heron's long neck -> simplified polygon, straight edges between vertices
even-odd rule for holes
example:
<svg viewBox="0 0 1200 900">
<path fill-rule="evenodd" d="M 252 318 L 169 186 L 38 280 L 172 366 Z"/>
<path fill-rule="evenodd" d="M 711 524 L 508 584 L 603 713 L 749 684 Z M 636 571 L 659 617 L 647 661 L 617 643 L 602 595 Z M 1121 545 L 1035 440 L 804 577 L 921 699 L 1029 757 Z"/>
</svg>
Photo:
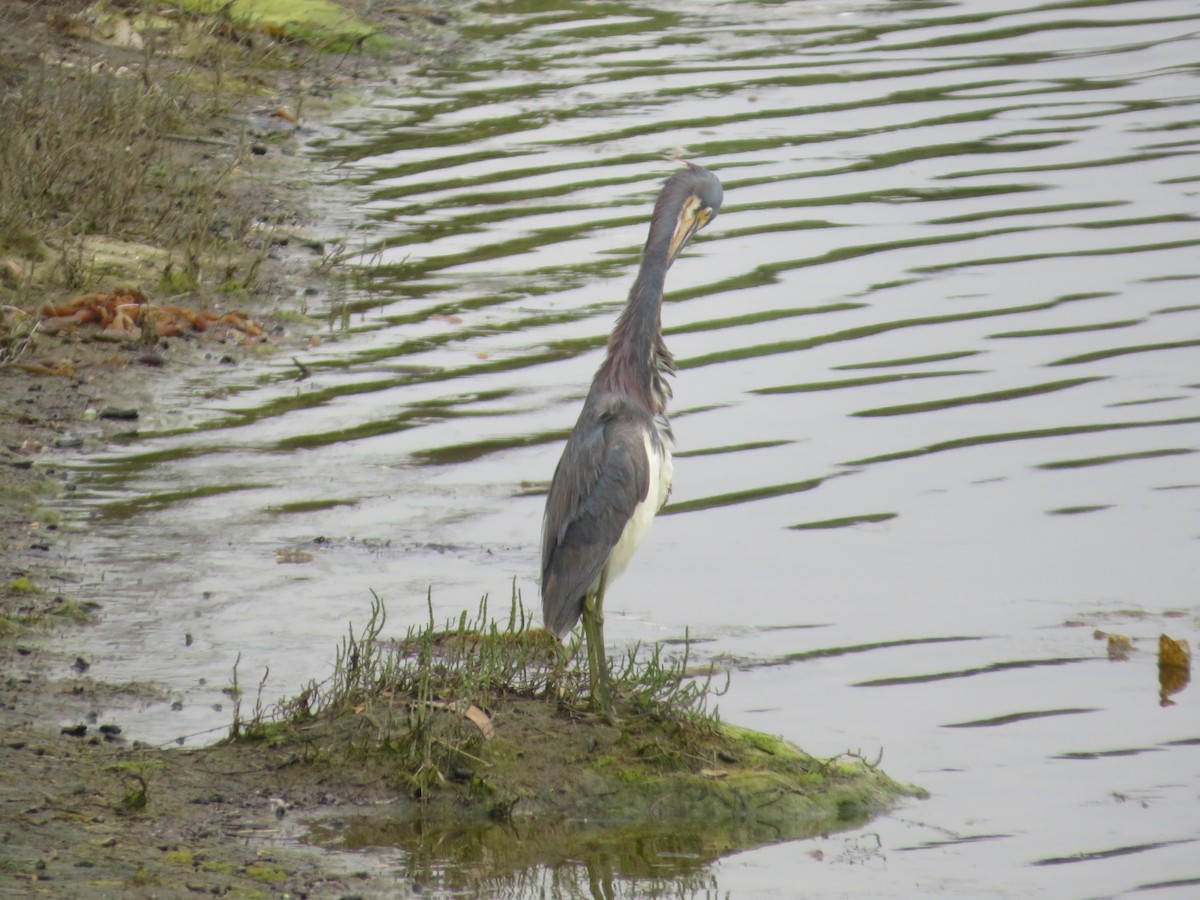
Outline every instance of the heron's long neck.
<svg viewBox="0 0 1200 900">
<path fill-rule="evenodd" d="M 664 413 L 672 391 L 666 375 L 675 373 L 674 359 L 663 341 L 661 330 L 661 304 L 667 268 L 668 251 L 676 215 L 660 216 L 656 214 L 643 254 L 641 266 L 624 308 L 609 339 L 606 358 L 597 377 L 604 378 L 611 387 L 642 403 L 649 412 L 655 415 Z"/>
</svg>

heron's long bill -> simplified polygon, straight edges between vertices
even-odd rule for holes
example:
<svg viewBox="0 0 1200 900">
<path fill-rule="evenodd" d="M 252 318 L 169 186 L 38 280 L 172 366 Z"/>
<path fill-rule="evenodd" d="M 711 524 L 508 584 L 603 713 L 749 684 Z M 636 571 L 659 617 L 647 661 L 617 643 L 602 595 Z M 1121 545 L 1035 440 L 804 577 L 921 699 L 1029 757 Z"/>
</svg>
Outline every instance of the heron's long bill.
<svg viewBox="0 0 1200 900">
<path fill-rule="evenodd" d="M 700 207 L 694 199 L 681 210 L 677 224 L 669 246 L 668 265 L 673 262 L 678 254 L 694 234 L 706 225 L 712 217 L 712 208 Z"/>
</svg>

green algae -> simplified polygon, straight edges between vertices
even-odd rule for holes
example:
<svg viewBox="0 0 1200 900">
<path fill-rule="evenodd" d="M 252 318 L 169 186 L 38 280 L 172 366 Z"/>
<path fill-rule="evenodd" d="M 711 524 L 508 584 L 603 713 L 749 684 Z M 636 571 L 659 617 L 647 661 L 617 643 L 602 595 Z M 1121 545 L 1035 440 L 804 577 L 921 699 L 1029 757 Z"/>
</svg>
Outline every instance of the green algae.
<svg viewBox="0 0 1200 900">
<path fill-rule="evenodd" d="M 175 0 L 175 5 L 187 11 L 205 15 L 220 14 L 272 35 L 295 39 L 324 49 L 345 50 L 361 44 L 376 35 L 378 29 L 346 8 L 328 0 Z"/>
</svg>

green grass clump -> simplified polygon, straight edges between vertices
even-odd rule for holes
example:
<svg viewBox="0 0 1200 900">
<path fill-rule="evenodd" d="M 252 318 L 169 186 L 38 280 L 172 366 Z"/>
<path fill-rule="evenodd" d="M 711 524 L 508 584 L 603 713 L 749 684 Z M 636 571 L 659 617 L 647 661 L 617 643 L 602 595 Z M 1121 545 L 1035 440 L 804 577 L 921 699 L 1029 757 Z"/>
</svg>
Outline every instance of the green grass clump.
<svg viewBox="0 0 1200 900">
<path fill-rule="evenodd" d="M 230 749 L 255 747 L 287 765 L 309 765 L 312 778 L 347 770 L 402 804 L 399 819 L 428 822 L 532 820 L 547 817 L 578 821 L 686 823 L 711 834 L 719 822 L 739 847 L 754 828 L 773 835 L 819 833 L 859 822 L 916 790 L 896 783 L 861 758 L 818 760 L 781 739 L 725 725 L 709 707 L 711 673 L 692 674 L 686 640 L 678 653 L 669 647 L 633 648 L 609 663 L 616 719 L 593 712 L 584 655 L 530 624 L 515 588 L 506 622 L 490 619 L 486 596 L 474 616 L 465 612 L 439 628 L 433 617 L 396 639 L 382 637 L 387 615 L 376 595 L 366 627 L 341 641 L 333 675 L 267 713 L 259 706 L 249 722 L 236 722 Z"/>
<path fill-rule="evenodd" d="M 192 851 L 185 848 L 173 850 L 167 851 L 165 855 L 166 860 L 172 863 L 189 867 L 195 865 L 195 857 Z"/>
<path fill-rule="evenodd" d="M 59 294 L 97 289 L 124 279 L 175 296 L 232 284 L 243 290 L 254 278 L 265 241 L 255 230 L 263 215 L 254 191 L 246 190 L 251 143 L 232 113 L 263 90 L 263 73 L 292 64 L 298 55 L 274 53 L 282 39 L 266 35 L 250 45 L 228 34 L 228 2 L 210 16 L 161 15 L 157 5 L 146 2 L 140 9 L 96 7 L 86 12 L 57 14 L 53 26 L 67 35 L 84 25 L 108 45 L 83 43 L 61 63 L 57 54 L 7 67 L 0 59 L 0 121 L 12 126 L 0 129 L 0 302 L 27 312 Z M 13 347 L 0 346 L 0 360 L 16 358 L 27 336 L 17 332 L 27 324 L 0 317 L 0 334 Z M 128 36 L 124 44 L 110 40 L 113 31 Z"/>
<path fill-rule="evenodd" d="M 260 862 L 255 862 L 245 868 L 244 874 L 248 877 L 256 881 L 267 883 L 273 883 L 282 881 L 287 878 L 287 874 L 285 870 Z"/>
<path fill-rule="evenodd" d="M 137 813 L 146 809 L 150 799 L 150 778 L 162 770 L 162 760 L 146 759 L 144 760 L 127 760 L 114 763 L 108 767 L 109 771 L 121 778 L 124 784 L 124 791 L 117 808 L 126 813 Z"/>
<path fill-rule="evenodd" d="M 484 597 L 474 617 L 465 612 L 438 628 L 432 617 L 424 626 L 408 628 L 402 639 L 384 639 L 386 612 L 382 601 L 375 595 L 366 627 L 356 635 L 353 627 L 338 649 L 333 675 L 323 684 L 312 683 L 296 697 L 267 712 L 260 704 L 246 722 L 237 709 L 230 737 L 243 740 L 285 740 L 289 730 L 316 721 L 350 723 L 338 729 L 338 751 L 388 755 L 397 785 L 419 797 L 455 779 L 467 784 L 467 789 L 486 794 L 487 782 L 469 774 L 479 769 L 488 739 L 492 712 L 518 701 L 534 701 L 551 716 L 591 717 L 585 656 L 576 643 L 564 647 L 544 629 L 531 627 L 515 587 L 506 623 L 489 619 L 488 598 Z M 690 672 L 686 645 L 681 655 L 668 654 L 661 646 L 632 648 L 609 663 L 618 714 L 643 722 L 658 721 L 690 732 L 716 734 L 720 726 L 716 712 L 708 708 L 710 677 L 696 677 Z M 496 744 L 489 744 L 487 753 L 496 753 Z"/>
<path fill-rule="evenodd" d="M 485 707 L 506 697 L 550 698 L 564 708 L 585 710 L 590 700 L 585 656 L 576 640 L 564 647 L 543 628 L 532 627 L 515 586 L 506 623 L 489 619 L 486 595 L 473 618 L 465 611 L 439 629 L 431 616 L 426 625 L 409 628 L 403 639 L 388 641 L 380 638 L 387 617 L 382 602 L 375 596 L 367 626 L 358 638 L 351 632 L 341 645 L 331 681 L 323 690 L 309 696 L 322 709 L 349 709 L 386 692 L 423 701 L 452 695 Z M 684 641 L 681 655 L 668 655 L 661 644 L 646 648 L 640 644 L 607 661 L 620 713 L 717 724 L 717 714 L 707 709 L 712 677 L 696 678 L 689 668 L 689 641 Z"/>
<path fill-rule="evenodd" d="M 187 133 L 192 119 L 211 113 L 203 96 L 186 91 L 169 81 L 115 74 L 107 70 L 64 72 L 44 63 L 0 96 L 0 120 L 20 125 L 0 130 L 0 249 L 59 269 L 61 279 L 87 280 L 68 248 L 61 248 L 62 238 L 101 234 L 133 242 L 154 241 L 193 250 L 212 239 L 211 224 L 196 213 L 216 210 L 220 192 L 227 187 L 232 161 L 225 163 L 225 171 L 193 171 L 175 161 L 178 148 L 170 136 Z M 56 255 L 49 250 L 50 245 L 61 246 Z"/>
</svg>

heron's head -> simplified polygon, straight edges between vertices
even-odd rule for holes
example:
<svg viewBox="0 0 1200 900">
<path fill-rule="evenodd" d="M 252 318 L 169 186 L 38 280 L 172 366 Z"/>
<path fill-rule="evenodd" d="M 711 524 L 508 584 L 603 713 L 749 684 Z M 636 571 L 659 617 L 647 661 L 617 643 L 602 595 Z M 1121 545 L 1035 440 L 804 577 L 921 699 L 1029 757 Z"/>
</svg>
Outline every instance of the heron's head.
<svg viewBox="0 0 1200 900">
<path fill-rule="evenodd" d="M 708 224 L 719 212 L 723 197 L 723 188 L 717 177 L 708 170 L 689 163 L 687 168 L 676 173 L 668 180 L 660 197 L 662 201 L 655 210 L 655 218 L 674 214 L 676 219 L 668 250 L 667 265 L 671 263 L 694 234 Z"/>
</svg>

